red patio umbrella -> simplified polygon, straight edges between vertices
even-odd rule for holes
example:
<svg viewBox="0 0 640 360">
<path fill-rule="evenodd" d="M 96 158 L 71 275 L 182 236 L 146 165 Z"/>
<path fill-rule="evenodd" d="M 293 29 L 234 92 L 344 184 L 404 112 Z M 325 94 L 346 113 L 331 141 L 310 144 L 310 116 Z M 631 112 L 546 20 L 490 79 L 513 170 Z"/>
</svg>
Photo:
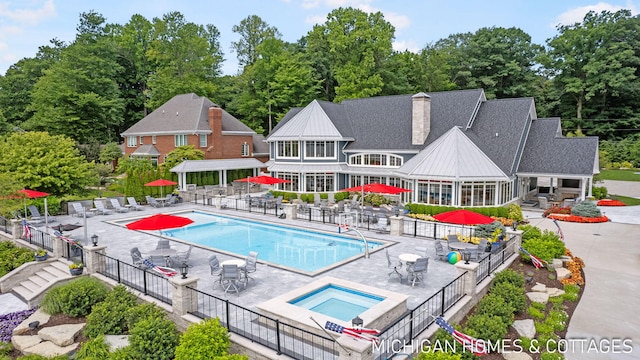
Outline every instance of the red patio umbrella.
<svg viewBox="0 0 640 360">
<path fill-rule="evenodd" d="M 193 220 L 185 217 L 167 214 L 157 214 L 126 224 L 126 227 L 131 230 L 159 230 L 182 227 L 193 223 Z"/>
<path fill-rule="evenodd" d="M 469 225 L 488 224 L 494 222 L 495 220 L 489 217 L 469 210 L 463 209 L 460 209 L 451 211 L 438 214 L 432 217 L 441 222 L 464 225 Z"/>
<path fill-rule="evenodd" d="M 165 186 L 169 186 L 176 185 L 179 183 L 169 180 L 163 179 L 160 179 L 144 184 L 144 186 L 157 186 L 161 187 L 161 197 L 163 197 L 163 187 Z"/>
<path fill-rule="evenodd" d="M 405 192 L 409 192 L 413 191 L 408 189 L 377 183 L 372 183 L 349 188 L 343 189 L 340 191 L 351 192 L 360 192 L 389 194 L 396 195 Z"/>
<path fill-rule="evenodd" d="M 32 199 L 37 198 L 44 197 L 44 204 L 45 228 L 48 228 L 48 210 L 47 201 L 46 197 L 50 195 L 49 193 L 39 191 L 35 190 L 25 189 L 21 189 L 23 190 L 18 190 L 18 194 L 19 193 L 26 198 L 28 198 Z M 26 200 L 25 198 L 24 204 L 25 214 L 24 212 L 25 219 L 27 216 L 27 209 Z"/>
<path fill-rule="evenodd" d="M 287 180 L 269 176 L 267 175 L 261 175 L 259 176 L 249 177 L 241 179 L 235 180 L 237 182 L 243 182 L 259 184 L 266 185 L 272 185 L 282 183 L 288 183 L 292 181 L 288 180 Z M 248 186 L 248 194 L 249 192 L 249 184 Z"/>
</svg>

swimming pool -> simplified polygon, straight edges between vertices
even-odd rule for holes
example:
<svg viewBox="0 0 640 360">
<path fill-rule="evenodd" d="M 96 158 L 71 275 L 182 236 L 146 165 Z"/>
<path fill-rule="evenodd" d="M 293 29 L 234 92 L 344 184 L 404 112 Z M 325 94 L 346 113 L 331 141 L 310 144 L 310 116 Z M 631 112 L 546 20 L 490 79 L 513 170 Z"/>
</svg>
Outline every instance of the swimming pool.
<svg viewBox="0 0 640 360">
<path fill-rule="evenodd" d="M 325 271 L 336 264 L 364 254 L 365 244 L 359 239 L 340 235 L 300 229 L 195 211 L 187 213 L 177 214 L 194 220 L 193 224 L 182 228 L 163 231 L 163 235 L 169 237 L 220 250 L 229 253 L 245 257 L 251 251 L 258 251 L 258 260 L 308 274 Z M 383 245 L 383 243 L 374 241 L 368 241 L 369 249 L 374 249 Z"/>
<path fill-rule="evenodd" d="M 292 300 L 288 303 L 344 321 L 349 321 L 384 300 L 384 298 L 367 293 L 331 284 L 329 284 L 310 293 Z"/>
</svg>

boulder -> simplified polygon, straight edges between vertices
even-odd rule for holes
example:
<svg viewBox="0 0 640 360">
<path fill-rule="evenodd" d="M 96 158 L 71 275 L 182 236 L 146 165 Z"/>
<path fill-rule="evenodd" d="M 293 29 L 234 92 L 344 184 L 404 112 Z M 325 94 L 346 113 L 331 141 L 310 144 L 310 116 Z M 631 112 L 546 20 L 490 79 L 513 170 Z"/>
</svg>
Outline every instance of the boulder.
<svg viewBox="0 0 640 360">
<path fill-rule="evenodd" d="M 556 275 L 558 280 L 566 279 L 571 277 L 571 272 L 567 269 L 562 267 L 556 269 Z"/>
<path fill-rule="evenodd" d="M 129 345 L 129 335 L 105 335 L 105 341 L 110 347 L 112 351 L 119 348 L 125 347 Z"/>
<path fill-rule="evenodd" d="M 26 319 L 13 330 L 13 335 L 23 335 L 30 332 L 31 330 L 28 325 L 29 324 L 35 321 L 39 321 L 40 325 L 46 324 L 49 320 L 51 315 L 46 313 L 41 309 L 39 309 Z"/>
<path fill-rule="evenodd" d="M 530 301 L 535 302 L 546 304 L 548 302 L 549 296 L 546 292 L 529 292 L 525 294 L 529 299 Z"/>
<path fill-rule="evenodd" d="M 76 337 L 84 327 L 86 323 L 81 323 L 79 324 L 66 324 L 44 328 L 39 331 L 38 335 L 42 340 L 47 341 L 51 341 L 56 345 L 62 347 L 70 345 L 74 342 Z"/>
<path fill-rule="evenodd" d="M 42 341 L 40 337 L 36 335 L 12 335 L 11 342 L 14 348 L 23 353 L 25 349 L 29 348 L 38 344 Z"/>
<path fill-rule="evenodd" d="M 539 283 L 535 283 L 537 284 L 533 286 L 531 290 L 535 292 L 546 292 L 546 285 Z"/>
<path fill-rule="evenodd" d="M 550 297 L 554 297 L 563 295 L 565 292 L 564 290 L 556 288 L 547 288 L 547 291 L 546 291 L 549 296 Z"/>
<path fill-rule="evenodd" d="M 553 259 L 551 263 L 549 264 L 551 268 L 553 268 L 555 269 L 563 267 L 563 261 L 560 259 Z"/>
<path fill-rule="evenodd" d="M 68 346 L 62 347 L 58 346 L 50 341 L 45 341 L 33 346 L 26 349 L 23 352 L 24 355 L 31 355 L 35 354 L 43 356 L 47 358 L 53 357 L 59 355 L 68 354 L 74 351 L 78 348 L 79 344 L 78 343 L 74 343 Z"/>
<path fill-rule="evenodd" d="M 515 320 L 512 325 L 515 330 L 517 331 L 520 336 L 524 336 L 531 339 L 535 338 L 536 331 L 534 321 L 533 319 L 527 319 L 523 320 Z"/>
</svg>

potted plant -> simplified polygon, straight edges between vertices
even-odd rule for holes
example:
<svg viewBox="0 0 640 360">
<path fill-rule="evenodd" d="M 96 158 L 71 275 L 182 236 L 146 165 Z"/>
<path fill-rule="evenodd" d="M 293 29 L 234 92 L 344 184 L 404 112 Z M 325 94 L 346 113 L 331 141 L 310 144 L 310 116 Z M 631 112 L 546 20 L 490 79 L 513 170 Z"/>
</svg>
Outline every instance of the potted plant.
<svg viewBox="0 0 640 360">
<path fill-rule="evenodd" d="M 70 274 L 76 276 L 74 275 L 78 275 L 82 274 L 84 266 L 82 263 L 73 263 L 69 265 Z"/>
<path fill-rule="evenodd" d="M 43 247 L 35 252 L 35 260 L 38 261 L 43 261 L 47 259 L 48 258 L 48 254 L 46 250 Z"/>
</svg>

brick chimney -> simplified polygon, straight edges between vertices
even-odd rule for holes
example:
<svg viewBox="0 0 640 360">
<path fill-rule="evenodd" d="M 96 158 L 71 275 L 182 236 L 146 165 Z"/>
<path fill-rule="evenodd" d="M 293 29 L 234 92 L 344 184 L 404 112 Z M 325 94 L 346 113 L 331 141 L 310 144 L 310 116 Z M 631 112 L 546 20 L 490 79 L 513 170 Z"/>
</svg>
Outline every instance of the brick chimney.
<svg viewBox="0 0 640 360">
<path fill-rule="evenodd" d="M 422 92 L 412 95 L 412 145 L 420 145 L 424 144 L 430 131 L 430 120 L 431 100 L 430 96 Z"/>
<path fill-rule="evenodd" d="M 207 152 L 205 154 L 206 159 L 222 159 L 222 109 L 216 106 L 211 106 L 208 110 L 209 125 L 212 132 L 209 139 Z"/>
</svg>

